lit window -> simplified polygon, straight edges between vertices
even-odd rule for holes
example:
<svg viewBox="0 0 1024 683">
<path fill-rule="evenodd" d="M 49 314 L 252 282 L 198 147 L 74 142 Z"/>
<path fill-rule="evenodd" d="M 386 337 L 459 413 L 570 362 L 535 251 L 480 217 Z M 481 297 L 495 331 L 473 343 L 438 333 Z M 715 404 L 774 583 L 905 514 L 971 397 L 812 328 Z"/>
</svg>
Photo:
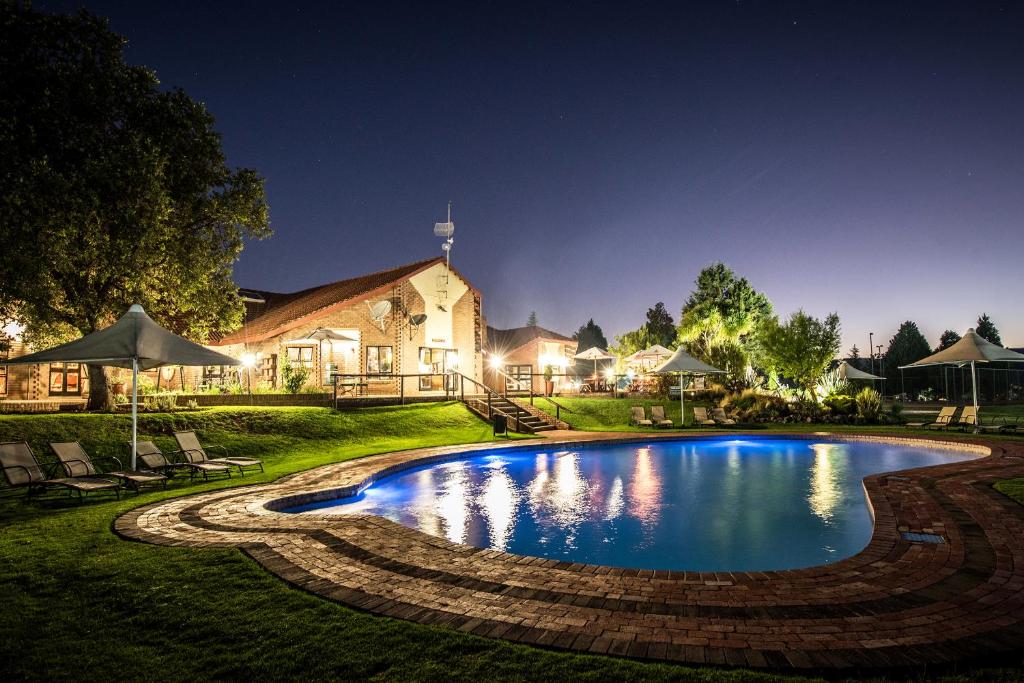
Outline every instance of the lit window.
<svg viewBox="0 0 1024 683">
<path fill-rule="evenodd" d="M 366 346 L 366 372 L 369 375 L 382 374 L 393 374 L 393 347 L 389 346 Z"/>
</svg>

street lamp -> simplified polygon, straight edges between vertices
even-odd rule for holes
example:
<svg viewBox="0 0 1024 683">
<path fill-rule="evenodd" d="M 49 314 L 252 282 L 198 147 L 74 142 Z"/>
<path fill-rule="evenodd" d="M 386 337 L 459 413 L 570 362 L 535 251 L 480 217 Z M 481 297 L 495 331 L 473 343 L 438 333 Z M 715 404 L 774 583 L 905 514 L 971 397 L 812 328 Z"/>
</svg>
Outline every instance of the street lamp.
<svg viewBox="0 0 1024 683">
<path fill-rule="evenodd" d="M 869 360 L 870 366 L 869 371 L 874 375 L 874 355 L 873 351 L 874 347 L 873 342 L 873 332 L 869 332 L 869 345 L 868 349 L 869 353 Z"/>
</svg>

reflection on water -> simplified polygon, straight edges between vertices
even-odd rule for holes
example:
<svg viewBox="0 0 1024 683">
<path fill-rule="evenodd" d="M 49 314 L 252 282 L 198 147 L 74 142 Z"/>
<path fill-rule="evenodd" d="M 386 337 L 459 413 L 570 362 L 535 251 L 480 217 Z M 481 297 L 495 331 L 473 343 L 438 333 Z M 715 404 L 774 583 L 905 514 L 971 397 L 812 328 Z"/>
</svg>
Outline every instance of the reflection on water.
<svg viewBox="0 0 1024 683">
<path fill-rule="evenodd" d="M 843 490 L 840 485 L 840 477 L 843 467 L 843 462 L 848 457 L 844 444 L 830 443 L 819 443 L 810 445 L 814 453 L 814 458 L 811 470 L 810 491 L 808 498 L 808 502 L 813 513 L 826 522 L 832 521 L 833 513 L 837 506 L 843 503 Z"/>
<path fill-rule="evenodd" d="M 710 571 L 783 569 L 821 564 L 852 555 L 866 545 L 873 527 L 860 482 L 868 474 L 966 459 L 966 454 L 864 443 L 819 443 L 782 439 L 663 442 L 642 447 L 628 445 L 589 447 L 570 452 L 507 451 L 415 469 L 380 480 L 354 499 L 296 508 L 340 513 L 361 512 L 377 514 L 419 530 L 457 542 L 522 554 L 629 567 Z"/>
</svg>

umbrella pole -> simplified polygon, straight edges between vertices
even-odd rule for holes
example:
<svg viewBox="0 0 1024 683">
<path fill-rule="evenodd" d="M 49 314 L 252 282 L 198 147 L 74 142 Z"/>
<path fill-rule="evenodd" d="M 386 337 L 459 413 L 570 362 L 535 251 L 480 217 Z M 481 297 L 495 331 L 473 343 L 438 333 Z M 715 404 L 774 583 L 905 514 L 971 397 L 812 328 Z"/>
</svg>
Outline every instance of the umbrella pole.
<svg viewBox="0 0 1024 683">
<path fill-rule="evenodd" d="M 138 358 L 132 357 L 132 435 L 131 470 L 135 472 L 136 468 L 137 434 L 137 407 L 138 389 L 137 385 L 138 371 Z"/>
<path fill-rule="evenodd" d="M 978 408 L 977 382 L 976 371 L 976 366 L 975 361 L 971 360 L 972 378 L 972 387 L 973 403 L 976 413 Z"/>
<path fill-rule="evenodd" d="M 681 426 L 686 427 L 685 412 L 685 400 L 684 393 L 683 380 L 684 374 L 680 371 L 680 378 L 679 382 L 681 403 Z"/>
</svg>

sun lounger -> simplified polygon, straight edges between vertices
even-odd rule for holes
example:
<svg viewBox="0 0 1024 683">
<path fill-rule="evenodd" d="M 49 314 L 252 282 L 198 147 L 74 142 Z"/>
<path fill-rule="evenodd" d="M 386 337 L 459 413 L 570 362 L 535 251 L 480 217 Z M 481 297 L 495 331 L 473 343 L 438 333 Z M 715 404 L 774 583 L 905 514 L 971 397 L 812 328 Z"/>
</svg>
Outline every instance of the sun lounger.
<svg viewBox="0 0 1024 683">
<path fill-rule="evenodd" d="M 144 486 L 156 486 L 161 485 L 166 489 L 167 476 L 155 472 L 135 471 L 125 471 L 117 458 L 112 457 L 108 458 L 117 465 L 117 469 L 100 473 L 92 459 L 79 442 L 51 442 L 49 446 L 56 456 L 66 474 L 70 477 L 90 477 L 100 475 L 113 478 L 121 482 L 124 486 L 138 491 Z"/>
<path fill-rule="evenodd" d="M 192 463 L 214 463 L 237 467 L 242 477 L 246 468 L 259 468 L 260 472 L 264 471 L 263 462 L 258 459 L 246 457 L 229 457 L 226 447 L 215 445 L 208 445 L 204 447 L 200 442 L 196 434 L 192 431 L 175 432 L 175 437 L 181 450 Z M 207 449 L 218 449 L 223 453 L 223 457 L 209 458 Z"/>
<path fill-rule="evenodd" d="M 631 406 L 631 412 L 630 425 L 639 426 L 653 426 L 653 422 L 649 419 L 646 418 L 644 406 Z"/>
<path fill-rule="evenodd" d="M 977 410 L 973 405 L 964 407 L 959 416 L 950 422 L 950 427 L 956 427 L 963 431 L 976 428 L 978 423 L 977 414 Z"/>
<path fill-rule="evenodd" d="M 944 428 L 949 425 L 957 410 L 957 406 L 946 406 L 941 408 L 939 413 L 935 420 L 928 422 L 916 422 L 906 423 L 904 427 L 911 428 Z"/>
<path fill-rule="evenodd" d="M 78 495 L 80 500 L 89 493 L 101 491 L 111 491 L 119 498 L 119 483 L 94 476 L 71 476 L 63 478 L 52 478 L 48 477 L 27 442 L 0 443 L 0 462 L 7 484 L 13 488 L 26 487 L 28 498 L 52 488 L 63 488 Z"/>
<path fill-rule="evenodd" d="M 736 421 L 728 417 L 722 407 L 712 408 L 711 416 L 714 422 L 719 425 L 735 425 Z"/>
<path fill-rule="evenodd" d="M 176 451 L 171 455 L 182 455 L 183 459 L 179 461 L 173 461 L 167 458 L 152 441 L 139 441 L 137 445 L 137 456 L 143 463 L 147 469 L 159 472 L 168 472 L 177 469 L 185 469 L 189 471 L 190 477 L 194 479 L 200 473 L 206 480 L 213 474 L 223 474 L 230 478 L 231 470 L 229 465 L 202 461 L 192 462 L 183 451 Z"/>
<path fill-rule="evenodd" d="M 1021 425 L 1021 417 L 1011 419 L 1005 416 L 997 418 L 998 422 L 994 421 L 987 424 L 983 424 L 979 421 L 977 428 L 980 432 L 987 433 L 997 432 L 1002 433 L 1017 433 Z"/>
<path fill-rule="evenodd" d="M 658 427 L 667 428 L 673 427 L 674 423 L 666 417 L 665 411 L 665 407 L 661 405 L 655 405 L 651 407 L 651 419 L 654 425 Z"/>
<path fill-rule="evenodd" d="M 709 417 L 708 412 L 706 407 L 698 407 L 693 407 L 694 422 L 696 425 L 711 426 L 717 425 L 715 421 Z"/>
</svg>

